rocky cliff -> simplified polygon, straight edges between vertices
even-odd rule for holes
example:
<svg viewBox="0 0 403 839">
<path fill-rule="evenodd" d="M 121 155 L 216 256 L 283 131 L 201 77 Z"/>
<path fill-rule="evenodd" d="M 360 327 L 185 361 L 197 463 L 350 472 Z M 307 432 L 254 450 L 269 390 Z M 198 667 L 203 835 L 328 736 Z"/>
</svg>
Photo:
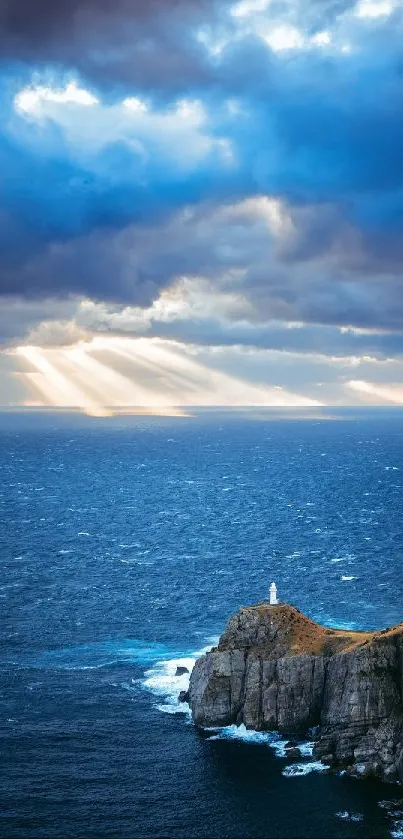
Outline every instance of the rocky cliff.
<svg viewBox="0 0 403 839">
<path fill-rule="evenodd" d="M 277 730 L 288 735 L 302 734 L 312 727 L 317 728 L 314 754 L 329 764 L 344 768 L 351 774 L 377 776 L 387 780 L 403 779 L 403 624 L 378 632 L 352 632 L 326 628 L 316 624 L 290 605 L 270 606 L 267 602 L 243 608 L 230 619 L 217 647 L 197 660 L 190 678 L 188 698 L 195 724 L 202 726 L 224 726 L 234 723 L 258 730 Z"/>
</svg>

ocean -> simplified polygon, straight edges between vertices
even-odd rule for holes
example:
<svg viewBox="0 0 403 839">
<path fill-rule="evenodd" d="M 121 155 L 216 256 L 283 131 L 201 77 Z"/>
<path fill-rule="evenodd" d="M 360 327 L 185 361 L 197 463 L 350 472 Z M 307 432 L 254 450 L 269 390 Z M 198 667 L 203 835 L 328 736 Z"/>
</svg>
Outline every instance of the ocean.
<svg viewBox="0 0 403 839">
<path fill-rule="evenodd" d="M 310 755 L 309 736 L 299 763 L 285 758 L 282 740 L 274 733 L 260 734 L 242 729 L 198 731 L 176 697 L 188 678 L 174 676 L 178 663 L 190 667 L 200 651 L 214 644 L 230 616 L 242 605 L 266 599 L 270 582 L 275 579 L 280 597 L 326 625 L 347 628 L 382 628 L 403 620 L 403 414 L 401 410 L 340 409 L 321 414 L 255 410 L 197 411 L 190 417 L 136 417 L 90 418 L 72 413 L 0 413 L 0 623 L 1 759 L 0 836 L 5 837 L 184 837 L 403 837 L 403 796 L 401 786 L 352 779 L 329 772 Z"/>
</svg>

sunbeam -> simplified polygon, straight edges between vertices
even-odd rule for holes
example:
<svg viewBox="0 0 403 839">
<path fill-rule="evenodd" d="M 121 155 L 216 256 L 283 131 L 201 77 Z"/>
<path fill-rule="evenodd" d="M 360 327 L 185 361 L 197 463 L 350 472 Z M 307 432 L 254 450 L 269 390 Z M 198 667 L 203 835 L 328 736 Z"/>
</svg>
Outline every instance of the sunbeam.
<svg viewBox="0 0 403 839">
<path fill-rule="evenodd" d="M 187 353 L 179 343 L 146 338 L 133 339 L 113 337 L 95 339 L 70 347 L 48 348 L 20 346 L 16 355 L 25 358 L 36 372 L 21 372 L 20 377 L 36 395 L 45 400 L 45 404 L 57 407 L 73 407 L 95 416 L 109 415 L 121 410 L 145 413 L 181 414 L 183 406 L 271 406 L 275 407 L 308 406 L 320 406 L 319 402 L 279 388 L 252 384 L 201 363 Z M 95 357 L 96 353 L 102 354 L 102 361 Z"/>
<path fill-rule="evenodd" d="M 53 406 L 75 407 L 81 409 L 90 415 L 97 416 L 103 416 L 109 413 L 102 402 L 97 402 L 77 386 L 74 382 L 59 371 L 55 365 L 51 363 L 47 354 L 39 348 L 27 346 L 18 347 L 17 352 L 42 374 L 42 379 L 31 379 L 32 384 L 43 393 Z"/>
<path fill-rule="evenodd" d="M 401 405 L 403 404 L 403 387 L 400 385 L 389 384 L 381 385 L 359 380 L 351 380 L 346 384 L 349 388 L 368 398 L 373 402 L 375 397 L 375 402 L 383 401 L 390 404 Z"/>
<path fill-rule="evenodd" d="M 109 406 L 124 407 L 156 406 L 161 407 L 161 402 L 166 402 L 159 393 L 151 388 L 144 387 L 139 381 L 131 379 L 107 365 L 94 358 L 82 347 L 64 351 L 60 361 L 73 379 L 78 379 L 85 389 L 95 391 L 101 399 L 106 400 Z"/>
<path fill-rule="evenodd" d="M 285 407 L 290 406 L 321 406 L 318 401 L 286 391 L 281 388 L 254 385 L 220 371 L 212 369 L 189 357 L 177 343 L 168 344 L 152 339 L 140 338 L 135 340 L 115 338 L 109 347 L 110 351 L 137 362 L 141 360 L 156 376 L 157 370 L 164 378 L 164 387 L 179 390 L 180 401 L 189 405 L 238 405 Z M 94 342 L 96 347 L 97 338 Z"/>
</svg>

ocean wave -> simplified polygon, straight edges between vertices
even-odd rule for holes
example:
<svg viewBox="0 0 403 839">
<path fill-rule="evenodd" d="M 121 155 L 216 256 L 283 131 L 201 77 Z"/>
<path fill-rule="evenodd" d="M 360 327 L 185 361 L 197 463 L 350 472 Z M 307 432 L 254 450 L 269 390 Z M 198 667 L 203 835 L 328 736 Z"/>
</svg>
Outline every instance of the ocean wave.
<svg viewBox="0 0 403 839">
<path fill-rule="evenodd" d="M 363 820 L 363 816 L 361 813 L 357 813 L 346 811 L 340 811 L 335 813 L 335 816 L 340 819 L 346 821 L 357 823 L 361 822 Z"/>
<path fill-rule="evenodd" d="M 219 641 L 215 637 L 200 650 L 168 659 L 157 660 L 150 669 L 146 671 L 143 685 L 155 695 L 158 700 L 156 704 L 157 709 L 168 714 L 181 713 L 190 717 L 190 710 L 188 704 L 179 702 L 178 698 L 180 691 L 188 691 L 190 675 L 196 661 L 199 657 L 207 652 Z M 187 668 L 187 672 L 177 676 L 177 667 Z"/>
<path fill-rule="evenodd" d="M 313 772 L 322 772 L 328 770 L 329 767 L 324 764 L 320 761 L 311 761 L 304 763 L 298 763 L 292 764 L 284 768 L 282 772 L 283 776 L 288 777 L 298 777 L 307 775 Z"/>
<path fill-rule="evenodd" d="M 224 740 L 226 739 L 243 741 L 249 743 L 261 745 L 265 745 L 273 749 L 277 757 L 286 757 L 286 746 L 288 741 L 282 739 L 279 733 L 275 732 L 262 732 L 251 729 L 247 729 L 244 724 L 238 725 L 233 724 L 219 729 L 215 728 L 207 729 L 216 732 L 208 739 L 213 740 Z"/>
<path fill-rule="evenodd" d="M 156 661 L 150 669 L 146 671 L 143 686 L 155 695 L 156 699 L 155 707 L 158 711 L 168 714 L 183 714 L 191 721 L 191 712 L 187 703 L 180 702 L 178 698 L 181 691 L 188 691 L 190 676 L 196 660 L 217 644 L 219 638 L 211 638 L 209 643 L 200 650 L 190 654 Z M 278 758 L 287 758 L 287 739 L 283 739 L 277 731 L 258 731 L 246 728 L 244 724 L 232 724 L 227 726 L 206 728 L 204 730 L 208 735 L 208 739 L 213 741 L 222 740 L 237 740 L 252 744 L 270 747 Z M 329 768 L 319 761 L 310 761 L 291 765 L 283 771 L 288 776 L 305 775 L 311 772 L 324 770 Z M 312 740 L 296 744 L 302 758 L 312 757 L 314 744 Z M 176 676 L 177 670 L 181 666 L 189 671 Z"/>
<path fill-rule="evenodd" d="M 314 742 L 310 741 L 312 742 L 309 742 L 298 744 L 298 748 L 300 752 L 303 757 L 309 757 L 313 755 Z"/>
<path fill-rule="evenodd" d="M 163 659 L 170 660 L 178 652 L 173 645 L 143 641 L 139 639 L 121 639 L 93 643 L 44 651 L 36 655 L 21 655 L 13 658 L 12 663 L 22 668 L 31 668 L 61 670 L 94 670 L 104 667 L 128 664 L 134 664 L 146 666 Z M 11 663 L 7 658 L 4 663 Z"/>
<path fill-rule="evenodd" d="M 386 800 L 380 801 L 378 805 L 381 809 L 385 810 L 390 824 L 390 835 L 391 839 L 403 839 L 403 799 L 392 799 L 390 800 Z"/>
</svg>

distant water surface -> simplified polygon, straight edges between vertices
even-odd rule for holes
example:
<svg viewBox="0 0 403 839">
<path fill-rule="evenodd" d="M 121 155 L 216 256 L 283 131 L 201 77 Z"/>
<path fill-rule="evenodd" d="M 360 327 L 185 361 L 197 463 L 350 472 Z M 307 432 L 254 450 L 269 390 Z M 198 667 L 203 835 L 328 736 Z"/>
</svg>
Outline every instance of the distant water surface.
<svg viewBox="0 0 403 839">
<path fill-rule="evenodd" d="M 71 415 L 0 415 L 1 775 L 0 835 L 6 837 L 257 837 L 403 837 L 403 792 L 398 786 L 356 781 L 324 772 L 306 755 L 299 766 L 290 766 L 275 735 L 263 736 L 237 730 L 198 732 L 174 700 L 184 681 L 174 675 L 178 661 L 191 665 L 197 653 L 214 642 L 231 614 L 241 605 L 264 599 L 271 579 L 276 580 L 280 596 L 323 624 L 353 628 L 379 628 L 403 620 L 403 482 L 402 411 L 331 411 L 333 418 L 281 416 L 270 411 L 198 412 L 190 418 L 122 417 L 104 420 Z"/>
</svg>

